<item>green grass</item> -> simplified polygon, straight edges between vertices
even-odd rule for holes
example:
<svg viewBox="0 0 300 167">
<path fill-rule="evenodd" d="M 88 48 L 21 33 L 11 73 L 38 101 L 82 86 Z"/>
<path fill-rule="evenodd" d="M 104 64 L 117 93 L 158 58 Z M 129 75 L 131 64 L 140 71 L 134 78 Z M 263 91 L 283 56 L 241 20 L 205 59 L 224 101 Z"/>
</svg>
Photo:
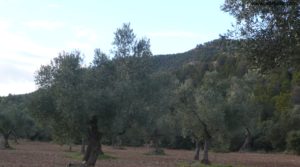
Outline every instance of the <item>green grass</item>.
<svg viewBox="0 0 300 167">
<path fill-rule="evenodd" d="M 236 167 L 238 166 L 226 165 L 215 164 L 207 165 L 202 164 L 199 162 L 191 162 L 193 163 L 185 162 L 179 162 L 177 165 L 177 167 Z"/>
<path fill-rule="evenodd" d="M 83 155 L 81 153 L 77 152 L 66 152 L 66 157 L 69 158 L 77 160 L 81 160 L 83 159 Z M 103 160 L 116 159 L 116 157 L 106 154 L 102 154 L 98 156 L 98 160 Z"/>
</svg>

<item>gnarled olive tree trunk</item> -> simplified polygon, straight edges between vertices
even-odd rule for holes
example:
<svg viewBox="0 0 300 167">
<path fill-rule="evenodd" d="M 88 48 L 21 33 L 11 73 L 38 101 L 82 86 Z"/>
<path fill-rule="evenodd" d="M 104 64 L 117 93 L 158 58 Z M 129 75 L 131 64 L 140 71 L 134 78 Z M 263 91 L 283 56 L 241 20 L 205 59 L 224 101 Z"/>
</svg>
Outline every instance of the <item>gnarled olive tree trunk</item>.
<svg viewBox="0 0 300 167">
<path fill-rule="evenodd" d="M 200 158 L 199 159 L 200 155 L 200 152 L 201 144 L 199 140 L 198 139 L 195 143 L 195 148 L 196 146 L 195 151 L 195 153 L 194 160 L 199 160 Z"/>
<path fill-rule="evenodd" d="M 8 142 L 9 136 L 10 135 L 3 135 L 4 137 L 4 148 L 10 148 L 10 146 Z"/>
<path fill-rule="evenodd" d="M 81 151 L 80 149 L 81 154 L 83 154 L 84 155 L 86 151 L 86 142 L 84 137 L 82 137 Z"/>
<path fill-rule="evenodd" d="M 0 148 L 6 149 L 11 148 L 8 141 L 9 139 L 10 134 L 11 136 L 11 131 L 6 132 L 2 131 L 1 131 L 3 138 L 3 142 L 1 143 L 2 145 L 1 144 Z"/>
<path fill-rule="evenodd" d="M 246 133 L 246 137 L 242 146 L 241 147 L 239 151 L 242 152 L 247 150 L 248 149 L 249 149 L 251 141 L 251 133 L 249 129 L 250 128 L 245 128 Z"/>
<path fill-rule="evenodd" d="M 208 152 L 210 144 L 210 139 L 208 138 L 204 140 L 204 146 L 203 159 L 201 161 L 202 163 L 207 165 L 210 164 L 209 157 L 208 156 Z"/>
<path fill-rule="evenodd" d="M 160 141 L 162 135 L 160 134 L 158 129 L 155 129 L 152 137 L 153 145 L 154 147 L 153 154 L 158 155 L 164 155 L 165 153 L 163 148 L 161 148 Z"/>
<path fill-rule="evenodd" d="M 101 134 L 98 129 L 97 123 L 98 121 L 96 116 L 93 116 L 93 117 L 89 123 L 89 130 L 87 143 L 87 147 L 83 160 L 84 164 L 89 167 L 91 166 L 95 166 L 98 156 L 102 151 L 101 148 Z"/>
<path fill-rule="evenodd" d="M 208 158 L 208 153 L 210 145 L 210 140 L 211 142 L 212 137 L 208 129 L 207 125 L 203 122 L 202 121 L 205 136 L 204 140 L 203 159 L 202 158 L 201 163 L 208 165 L 210 164 L 209 157 Z"/>
</svg>

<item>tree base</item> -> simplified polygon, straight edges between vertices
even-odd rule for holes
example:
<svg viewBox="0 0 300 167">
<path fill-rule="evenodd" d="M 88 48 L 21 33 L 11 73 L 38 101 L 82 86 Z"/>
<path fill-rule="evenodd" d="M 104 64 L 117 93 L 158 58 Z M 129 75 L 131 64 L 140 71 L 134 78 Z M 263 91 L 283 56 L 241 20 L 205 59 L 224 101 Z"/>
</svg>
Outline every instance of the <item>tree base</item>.
<svg viewBox="0 0 300 167">
<path fill-rule="evenodd" d="M 12 150 L 14 148 L 9 145 L 1 145 L 0 148 L 2 150 Z"/>
<path fill-rule="evenodd" d="M 88 167 L 86 165 L 77 163 L 69 163 L 68 162 L 67 167 Z"/>
<path fill-rule="evenodd" d="M 203 159 L 202 161 L 201 159 L 201 163 L 206 165 L 210 165 L 212 163 L 208 160 Z"/>
</svg>

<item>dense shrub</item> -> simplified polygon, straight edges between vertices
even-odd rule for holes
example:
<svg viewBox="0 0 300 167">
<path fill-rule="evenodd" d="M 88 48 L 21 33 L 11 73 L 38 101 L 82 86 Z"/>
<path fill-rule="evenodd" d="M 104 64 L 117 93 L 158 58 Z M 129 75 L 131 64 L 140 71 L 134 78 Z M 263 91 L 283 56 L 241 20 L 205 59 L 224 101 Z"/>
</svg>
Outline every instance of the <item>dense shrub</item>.
<svg viewBox="0 0 300 167">
<path fill-rule="evenodd" d="M 288 149 L 292 151 L 293 151 L 299 155 L 300 155 L 300 132 L 299 130 L 297 131 L 293 131 L 289 132 L 288 137 L 287 135 L 287 139 Z"/>
<path fill-rule="evenodd" d="M 273 150 L 274 149 L 271 142 L 268 140 L 266 136 L 262 135 L 258 136 L 257 136 L 253 139 L 252 148 L 255 151 L 263 151 L 268 152 Z"/>
<path fill-rule="evenodd" d="M 161 146 L 166 148 L 177 149 L 185 149 L 189 150 L 194 148 L 195 146 L 195 145 L 191 138 L 189 137 L 177 136 L 172 138 L 168 137 L 170 138 L 164 137 L 161 141 Z"/>
<path fill-rule="evenodd" d="M 230 141 L 229 150 L 232 151 L 238 151 L 242 145 L 244 141 L 245 137 L 244 135 L 240 134 L 236 134 L 234 135 L 233 135 Z"/>
</svg>

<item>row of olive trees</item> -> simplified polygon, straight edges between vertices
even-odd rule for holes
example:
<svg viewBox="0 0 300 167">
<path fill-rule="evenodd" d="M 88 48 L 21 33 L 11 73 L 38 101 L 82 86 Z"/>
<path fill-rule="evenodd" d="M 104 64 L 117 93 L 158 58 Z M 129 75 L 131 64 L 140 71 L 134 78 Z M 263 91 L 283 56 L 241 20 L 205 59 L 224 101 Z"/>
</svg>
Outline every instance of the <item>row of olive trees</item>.
<svg viewBox="0 0 300 167">
<path fill-rule="evenodd" d="M 122 144 L 122 136 L 130 130 L 140 128 L 141 130 L 141 139 L 157 141 L 159 125 L 157 121 L 163 114 L 168 103 L 159 98 L 169 94 L 165 91 L 170 84 L 172 77 L 167 74 L 153 74 L 151 66 L 150 58 L 152 54 L 150 50 L 150 43 L 148 39 L 144 38 L 137 40 L 135 35 L 129 24 L 124 24 L 122 28 L 116 30 L 113 45 L 113 49 L 114 59 L 109 59 L 107 55 L 96 48 L 93 63 L 88 67 L 83 67 L 80 52 L 62 53 L 57 57 L 53 59 L 49 65 L 42 65 L 36 76 L 36 83 L 39 87 L 39 89 L 32 98 L 31 110 L 35 118 L 43 122 L 48 121 L 53 131 L 53 137 L 58 143 L 71 145 L 80 139 L 87 144 L 87 148 L 85 152 L 83 161 L 88 165 L 95 165 L 98 155 L 102 153 L 101 146 L 101 140 L 104 138 L 112 142 L 113 145 L 120 147 Z M 161 86 L 161 83 L 165 83 L 165 86 Z"/>
<path fill-rule="evenodd" d="M 195 159 L 199 159 L 200 143 L 204 143 L 203 163 L 209 163 L 208 156 L 208 150 L 211 144 L 223 143 L 225 150 L 234 133 L 246 133 L 245 142 L 240 147 L 241 151 L 248 148 L 251 137 L 251 132 L 255 126 L 255 113 L 253 96 L 253 87 L 257 74 L 250 73 L 241 77 L 228 76 L 216 71 L 218 67 L 208 68 L 197 68 L 197 64 L 189 64 L 178 70 L 177 75 L 170 71 L 155 71 L 152 66 L 150 44 L 148 39 L 137 40 L 129 24 L 125 24 L 116 31 L 113 46 L 114 59 L 109 59 L 107 55 L 96 48 L 93 63 L 88 67 L 83 67 L 80 52 L 62 53 L 48 65 L 41 67 L 36 76 L 36 83 L 40 88 L 33 97 L 31 107 L 32 114 L 42 122 L 49 122 L 53 132 L 53 137 L 58 143 L 71 145 L 79 140 L 88 145 L 85 155 L 83 160 L 89 165 L 94 165 L 98 155 L 102 153 L 101 146 L 101 140 L 109 140 L 115 147 L 121 147 L 126 135 L 131 141 L 143 143 L 152 141 L 155 148 L 155 153 L 160 153 L 160 144 L 163 137 L 185 136 L 193 138 L 196 144 L 196 152 Z"/>
</svg>

